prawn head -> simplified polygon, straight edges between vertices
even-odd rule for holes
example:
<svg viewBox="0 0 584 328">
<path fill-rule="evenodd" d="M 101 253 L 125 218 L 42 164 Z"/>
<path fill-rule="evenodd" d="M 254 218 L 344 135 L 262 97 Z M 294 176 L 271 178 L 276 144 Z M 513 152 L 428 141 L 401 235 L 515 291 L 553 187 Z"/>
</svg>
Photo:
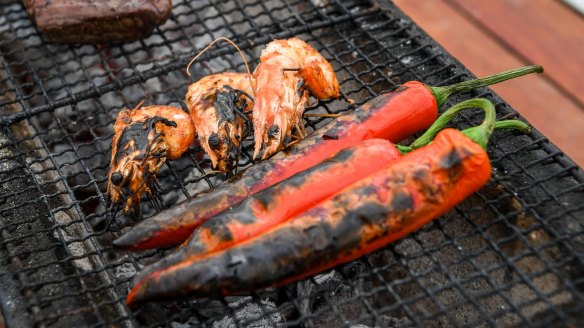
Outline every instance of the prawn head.
<svg viewBox="0 0 584 328">
<path fill-rule="evenodd" d="M 156 178 L 157 173 L 168 159 L 176 159 L 186 151 L 194 136 L 194 129 L 189 115 L 178 108 L 166 106 L 150 106 L 140 111 L 136 109 L 121 111 L 114 127 L 115 132 L 112 142 L 112 155 L 107 187 L 112 203 L 123 202 L 123 213 L 139 213 L 139 205 L 142 195 L 152 196 L 152 191 L 158 184 Z"/>
</svg>

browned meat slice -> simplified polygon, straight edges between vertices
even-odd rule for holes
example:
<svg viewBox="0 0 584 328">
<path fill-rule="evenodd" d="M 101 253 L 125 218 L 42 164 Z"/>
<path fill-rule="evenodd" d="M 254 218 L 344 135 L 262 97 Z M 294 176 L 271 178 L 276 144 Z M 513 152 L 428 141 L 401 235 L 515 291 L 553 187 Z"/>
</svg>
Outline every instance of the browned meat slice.
<svg viewBox="0 0 584 328">
<path fill-rule="evenodd" d="M 27 9 L 28 14 L 35 23 L 40 31 L 47 35 L 52 41 L 66 43 L 92 43 L 130 41 L 144 37 L 148 34 L 157 26 L 165 22 L 170 14 L 172 7 L 171 0 L 52 0 L 22 0 Z"/>
</svg>

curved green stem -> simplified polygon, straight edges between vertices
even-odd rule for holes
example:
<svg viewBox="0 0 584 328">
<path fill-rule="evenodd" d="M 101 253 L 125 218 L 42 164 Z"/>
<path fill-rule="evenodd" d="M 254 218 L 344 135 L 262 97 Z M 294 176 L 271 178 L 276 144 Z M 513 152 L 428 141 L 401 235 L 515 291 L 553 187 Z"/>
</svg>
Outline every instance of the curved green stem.
<svg viewBox="0 0 584 328">
<path fill-rule="evenodd" d="M 394 145 L 401 154 L 406 154 L 414 150 L 415 149 L 410 146 L 406 146 L 397 144 Z"/>
<path fill-rule="evenodd" d="M 527 124 L 521 121 L 517 120 L 503 120 L 495 122 L 494 130 L 507 129 L 512 129 L 517 130 L 525 134 L 531 133 L 531 127 Z M 400 153 L 405 154 L 410 152 L 414 150 L 414 148 L 410 146 L 395 145 Z M 461 132 L 467 135 L 470 129 L 470 134 L 473 134 L 472 130 L 479 127 L 473 127 Z M 427 144 L 419 145 L 424 146 L 431 143 L 431 139 Z"/>
<path fill-rule="evenodd" d="M 521 121 L 517 120 L 504 120 L 500 121 L 495 122 L 495 130 L 506 129 L 512 129 L 517 130 L 525 134 L 529 134 L 531 131 L 531 127 L 527 124 Z"/>
<path fill-rule="evenodd" d="M 465 109 L 478 107 L 482 109 L 486 114 L 490 121 L 494 122 L 496 118 L 494 105 L 488 100 L 484 98 L 474 98 L 459 103 L 451 107 L 441 114 L 435 122 L 427 129 L 425 133 L 413 142 L 410 146 L 414 149 L 419 148 L 431 142 L 437 133 L 441 130 L 461 111 Z"/>
<path fill-rule="evenodd" d="M 436 98 L 439 107 L 452 95 L 461 92 L 462 92 L 498 83 L 521 76 L 533 73 L 543 73 L 543 67 L 536 65 L 533 65 L 507 71 L 481 78 L 461 82 L 448 86 L 436 87 L 428 86 L 428 87 Z"/>
<path fill-rule="evenodd" d="M 480 145 L 485 149 L 489 138 L 492 133 L 492 130 L 489 134 L 488 129 L 482 125 L 474 127 L 461 131 L 462 133 L 476 142 Z M 520 121 L 516 120 L 507 120 L 503 121 L 497 122 L 494 125 L 494 129 L 516 129 L 520 131 L 526 133 L 530 133 L 531 129 L 528 125 Z"/>
<path fill-rule="evenodd" d="M 470 108 L 479 108 L 483 110 L 485 114 L 485 118 L 480 125 L 466 129 L 461 132 L 479 144 L 485 149 L 488 141 L 493 131 L 501 129 L 514 129 L 526 134 L 531 133 L 531 127 L 522 121 L 516 120 L 508 120 L 496 121 L 496 113 L 494 105 L 488 100 L 484 98 L 474 98 L 459 103 L 449 108 L 443 113 L 438 118 L 426 131 L 425 133 L 408 146 L 398 145 L 394 145 L 403 155 L 414 150 L 430 144 L 438 132 L 442 130 L 460 111 Z"/>
</svg>

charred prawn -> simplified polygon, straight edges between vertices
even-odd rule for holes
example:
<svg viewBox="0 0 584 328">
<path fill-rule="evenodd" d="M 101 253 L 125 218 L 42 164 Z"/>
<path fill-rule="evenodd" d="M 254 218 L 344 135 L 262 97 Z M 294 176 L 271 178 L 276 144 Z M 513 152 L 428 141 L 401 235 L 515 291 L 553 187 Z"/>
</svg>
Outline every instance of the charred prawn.
<svg viewBox="0 0 584 328">
<path fill-rule="evenodd" d="M 211 160 L 213 168 L 225 172 L 230 172 L 233 166 L 238 160 L 241 143 L 251 130 L 251 123 L 248 116 L 253 104 L 253 99 L 250 95 L 252 91 L 249 76 L 242 73 L 222 73 L 204 77 L 189 86 L 186 96 L 186 103 L 197 132 L 199 142 Z"/>
<path fill-rule="evenodd" d="M 114 126 L 114 135 L 112 141 L 112 155 L 107 187 L 113 204 L 123 202 L 123 212 L 128 213 L 137 210 L 142 194 L 151 195 L 152 189 L 157 186 L 156 175 L 167 159 L 172 160 L 178 158 L 186 151 L 194 136 L 195 132 L 193 123 L 189 115 L 178 107 L 158 106 L 139 107 L 129 110 L 124 110 L 119 113 Z"/>
<path fill-rule="evenodd" d="M 261 54 L 260 63 L 253 73 L 256 85 L 254 89 L 255 101 L 253 108 L 253 119 L 255 146 L 254 151 L 254 159 L 258 156 L 263 147 L 262 160 L 281 149 L 286 144 L 292 141 L 292 129 L 296 128 L 298 134 L 297 138 L 301 139 L 305 137 L 305 132 L 302 122 L 302 115 L 311 95 L 318 99 L 334 99 L 340 96 L 339 82 L 331 65 L 322 55 L 307 43 L 297 38 L 292 38 L 284 40 L 274 40 L 268 44 Z"/>
<path fill-rule="evenodd" d="M 121 111 L 116 119 L 112 144 L 112 155 L 108 180 L 108 192 L 113 204 L 123 202 L 123 213 L 137 212 L 142 195 L 151 196 L 153 188 L 157 186 L 156 175 L 167 160 L 173 160 L 182 156 L 194 139 L 196 130 L 201 146 L 209 155 L 214 168 L 227 172 L 232 169 L 232 164 L 236 161 L 241 141 L 251 129 L 249 120 L 245 111 L 250 109 L 253 99 L 248 94 L 251 89 L 248 75 L 236 73 L 223 73 L 205 77 L 190 85 L 186 100 L 190 114 L 177 107 L 157 105 Z"/>
</svg>

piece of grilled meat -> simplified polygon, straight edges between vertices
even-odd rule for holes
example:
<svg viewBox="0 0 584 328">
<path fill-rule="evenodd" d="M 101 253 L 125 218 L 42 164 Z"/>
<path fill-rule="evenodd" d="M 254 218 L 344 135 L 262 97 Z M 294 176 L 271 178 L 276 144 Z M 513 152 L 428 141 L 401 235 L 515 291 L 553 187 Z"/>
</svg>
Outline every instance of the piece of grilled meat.
<svg viewBox="0 0 584 328">
<path fill-rule="evenodd" d="M 98 1 L 76 0 L 22 0 L 30 17 L 41 32 L 48 36 L 52 41 L 62 43 L 93 43 L 130 41 L 142 38 L 149 34 L 155 27 L 165 22 L 169 16 L 172 8 L 171 0 L 102 0 Z"/>
</svg>

